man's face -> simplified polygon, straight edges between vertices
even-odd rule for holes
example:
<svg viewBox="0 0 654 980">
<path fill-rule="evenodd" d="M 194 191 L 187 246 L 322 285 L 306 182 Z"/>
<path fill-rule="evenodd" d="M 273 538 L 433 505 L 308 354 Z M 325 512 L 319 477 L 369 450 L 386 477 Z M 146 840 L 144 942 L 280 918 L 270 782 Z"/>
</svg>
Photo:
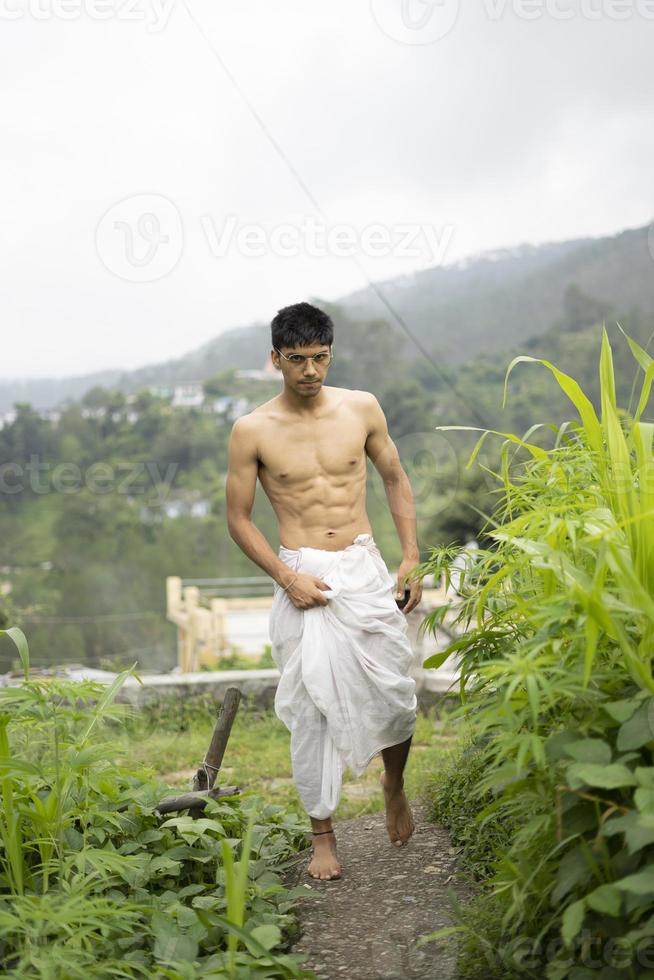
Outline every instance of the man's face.
<svg viewBox="0 0 654 980">
<path fill-rule="evenodd" d="M 282 371 L 286 387 L 290 388 L 301 396 L 308 398 L 316 395 L 320 390 L 325 378 L 331 359 L 331 349 L 329 345 L 323 344 L 315 344 L 310 346 L 294 347 L 283 347 L 277 350 L 273 349 L 271 355 L 274 365 Z"/>
</svg>

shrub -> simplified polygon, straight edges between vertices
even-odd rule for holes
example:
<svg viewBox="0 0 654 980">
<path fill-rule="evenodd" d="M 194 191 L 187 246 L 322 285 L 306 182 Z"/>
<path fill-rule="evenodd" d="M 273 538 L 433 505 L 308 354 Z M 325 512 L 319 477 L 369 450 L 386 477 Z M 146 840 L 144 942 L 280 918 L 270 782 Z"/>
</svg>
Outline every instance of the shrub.
<svg viewBox="0 0 654 980">
<path fill-rule="evenodd" d="M 0 789 L 3 804 L 0 820 L 0 961 L 3 976 L 19 978 L 160 977 L 311 977 L 284 949 L 293 929 L 292 905 L 304 888 L 286 890 L 279 872 L 304 839 L 299 817 L 248 793 L 209 802 L 199 819 L 182 813 L 164 820 L 155 812 L 168 787 L 115 764 L 116 750 L 109 740 L 96 738 L 103 723 L 120 718 L 124 709 L 111 701 L 130 671 L 124 671 L 108 689 L 90 681 L 30 680 L 28 646 L 20 630 L 7 631 L 18 644 L 26 676 L 21 686 L 0 689 Z"/>
<path fill-rule="evenodd" d="M 455 831 L 464 816 L 492 832 L 488 861 L 475 833 L 463 840 L 467 861 L 482 877 L 485 896 L 500 914 L 501 934 L 461 914 L 453 931 L 464 932 L 479 957 L 491 948 L 509 973 L 550 980 L 654 976 L 654 680 L 652 676 L 652 642 L 654 638 L 654 424 L 642 420 L 654 376 L 654 360 L 627 336 L 626 340 L 645 377 L 633 418 L 616 405 L 611 349 L 604 329 L 600 356 L 601 416 L 574 380 L 547 361 L 522 356 L 510 363 L 506 378 L 519 360 L 544 364 L 573 403 L 580 419 L 553 427 L 554 445 L 550 450 L 529 441 L 535 425 L 523 438 L 505 432 L 498 474 L 501 499 L 484 532 L 489 545 L 474 554 L 457 621 L 468 629 L 447 651 L 424 662 L 434 668 L 455 651 L 460 656 L 462 703 L 458 711 L 472 722 L 477 737 L 485 740 L 482 770 L 479 756 L 469 760 L 478 779 L 453 773 L 441 788 L 437 806 Z M 447 575 L 453 549 L 434 549 L 420 572 Z M 442 610 L 429 616 L 426 626 L 434 629 Z M 489 432 L 484 432 L 471 455 L 471 464 Z"/>
</svg>

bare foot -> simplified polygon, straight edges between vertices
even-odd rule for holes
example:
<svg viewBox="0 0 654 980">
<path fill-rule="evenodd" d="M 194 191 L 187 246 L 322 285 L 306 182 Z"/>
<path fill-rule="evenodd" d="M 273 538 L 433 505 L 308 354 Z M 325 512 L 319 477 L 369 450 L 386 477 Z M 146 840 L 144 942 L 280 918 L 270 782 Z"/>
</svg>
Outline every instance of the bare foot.
<svg viewBox="0 0 654 980">
<path fill-rule="evenodd" d="M 386 814 L 386 826 L 391 842 L 398 847 L 406 844 L 415 829 L 415 825 L 409 803 L 403 789 L 403 778 L 399 784 L 393 785 L 389 783 L 386 772 L 382 772 L 380 779 L 384 791 Z"/>
<path fill-rule="evenodd" d="M 313 835 L 313 856 L 307 870 L 311 877 L 322 880 L 340 879 L 342 869 L 336 854 L 335 836 L 333 830 Z"/>
</svg>

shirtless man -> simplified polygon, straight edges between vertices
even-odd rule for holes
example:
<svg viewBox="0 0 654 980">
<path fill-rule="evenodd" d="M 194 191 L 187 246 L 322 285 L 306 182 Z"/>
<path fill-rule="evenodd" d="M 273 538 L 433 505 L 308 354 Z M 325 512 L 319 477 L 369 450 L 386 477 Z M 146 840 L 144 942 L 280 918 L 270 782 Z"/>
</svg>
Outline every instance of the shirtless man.
<svg viewBox="0 0 654 980">
<path fill-rule="evenodd" d="M 285 589 L 293 605 L 301 610 L 329 603 L 323 592 L 331 587 L 315 575 L 295 573 L 278 557 L 251 519 L 258 476 L 277 516 L 281 546 L 291 549 L 310 548 L 338 551 L 347 547 L 359 533 L 373 534 L 366 511 L 366 457 L 370 458 L 381 476 L 403 553 L 397 581 L 397 597 L 404 596 L 405 581 L 411 592 L 403 613 L 413 610 L 422 597 L 422 582 L 406 578 L 419 562 L 413 494 L 377 399 L 370 392 L 331 387 L 324 384 L 332 356 L 334 324 L 324 312 L 304 302 L 281 309 L 272 322 L 272 364 L 283 373 L 284 387 L 280 394 L 235 421 L 230 438 L 226 493 L 228 532 L 245 554 Z M 407 842 L 415 827 L 403 786 L 403 772 L 411 742 L 411 738 L 382 750 L 384 769 L 381 778 L 385 799 L 387 830 L 391 841 L 399 846 Z M 310 818 L 314 834 L 313 857 L 308 869 L 313 878 L 339 878 L 341 873 L 330 819 Z"/>
</svg>

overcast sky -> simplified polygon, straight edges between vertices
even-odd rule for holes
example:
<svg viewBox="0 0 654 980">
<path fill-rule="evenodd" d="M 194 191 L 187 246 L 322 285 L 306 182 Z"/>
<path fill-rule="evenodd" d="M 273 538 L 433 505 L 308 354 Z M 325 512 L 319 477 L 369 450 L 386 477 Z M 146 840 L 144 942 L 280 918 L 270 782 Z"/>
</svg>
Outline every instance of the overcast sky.
<svg viewBox="0 0 654 980">
<path fill-rule="evenodd" d="M 653 217 L 654 106 L 652 76 L 654 0 L 468 0 L 458 9 L 455 0 L 186 0 L 0 0 L 0 32 L 2 225 L 0 307 L 2 338 L 0 377 L 68 376 L 108 368 L 130 368 L 178 356 L 233 326 L 271 318 L 280 306 L 312 297 L 334 298 L 375 280 L 501 247 L 615 232 L 648 223 Z"/>
</svg>

